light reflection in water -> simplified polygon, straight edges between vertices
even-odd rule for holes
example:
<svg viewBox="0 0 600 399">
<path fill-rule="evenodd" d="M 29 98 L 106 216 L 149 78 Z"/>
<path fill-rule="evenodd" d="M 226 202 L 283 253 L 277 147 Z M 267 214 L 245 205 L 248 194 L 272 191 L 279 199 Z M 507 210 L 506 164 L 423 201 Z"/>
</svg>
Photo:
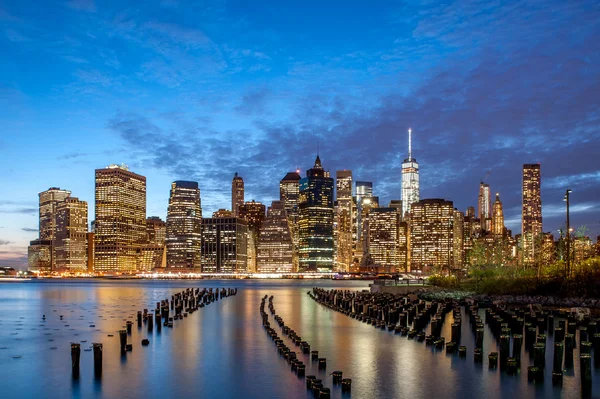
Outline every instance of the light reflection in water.
<svg viewBox="0 0 600 399">
<path fill-rule="evenodd" d="M 563 388 L 553 388 L 549 373 L 543 386 L 529 385 L 525 371 L 516 377 L 487 369 L 487 355 L 496 346 L 486 326 L 484 345 L 486 357 L 483 365 L 475 365 L 472 358 L 473 338 L 467 318 L 463 314 L 462 343 L 469 348 L 467 359 L 434 351 L 422 344 L 360 322 L 319 305 L 305 294 L 314 286 L 344 288 L 355 290 L 367 288 L 366 282 L 305 281 L 271 280 L 270 281 L 121 281 L 117 282 L 79 281 L 43 281 L 0 285 L 0 349 L 0 361 L 2 398 L 51 397 L 164 398 L 168 397 L 253 398 L 310 398 L 303 381 L 291 373 L 289 366 L 279 355 L 262 327 L 258 311 L 260 300 L 264 295 L 274 295 L 275 311 L 327 361 L 327 369 L 324 373 L 291 343 L 287 343 L 307 365 L 306 375 L 315 374 L 332 390 L 332 398 L 342 398 L 340 389 L 332 386 L 330 372 L 340 369 L 352 382 L 352 398 L 432 397 L 559 397 L 579 394 L 579 366 L 577 350 L 573 368 L 566 373 Z M 176 323 L 174 328 L 162 327 L 160 334 L 155 326 L 150 334 L 145 324 L 138 330 L 135 320 L 136 311 L 146 309 L 153 310 L 157 302 L 189 287 L 238 287 L 238 296 L 220 300 Z M 92 342 L 101 342 L 105 345 L 102 381 L 93 380 L 92 352 L 82 351 L 80 380 L 71 380 L 69 342 L 84 341 L 82 349 L 90 347 Z M 133 332 L 129 339 L 134 345 L 134 351 L 120 357 L 118 332 L 129 319 L 134 321 Z M 449 339 L 453 315 L 449 312 L 441 333 Z M 526 367 L 530 357 L 523 352 L 522 369 Z M 149 337 L 149 347 L 141 347 L 140 340 Z M 547 358 L 551 363 L 552 351 L 547 349 Z M 41 319 L 42 313 L 48 317 L 44 323 Z M 594 395 L 600 393 L 594 386 Z"/>
</svg>

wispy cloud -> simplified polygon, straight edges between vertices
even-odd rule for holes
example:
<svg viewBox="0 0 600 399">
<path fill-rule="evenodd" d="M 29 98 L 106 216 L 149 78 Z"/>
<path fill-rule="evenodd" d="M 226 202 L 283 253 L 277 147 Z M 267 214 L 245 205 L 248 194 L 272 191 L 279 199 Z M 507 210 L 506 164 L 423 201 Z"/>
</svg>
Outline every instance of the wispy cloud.
<svg viewBox="0 0 600 399">
<path fill-rule="evenodd" d="M 92 12 L 92 13 L 97 11 L 96 6 L 94 0 L 70 0 L 65 4 L 70 8 L 71 8 L 75 10 L 87 12 Z"/>
</svg>

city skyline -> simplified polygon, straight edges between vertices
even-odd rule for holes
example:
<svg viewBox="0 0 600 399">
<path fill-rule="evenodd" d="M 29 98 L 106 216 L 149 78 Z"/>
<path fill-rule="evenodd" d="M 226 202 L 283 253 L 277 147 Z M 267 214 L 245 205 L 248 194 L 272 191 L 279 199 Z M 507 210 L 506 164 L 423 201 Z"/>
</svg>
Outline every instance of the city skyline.
<svg viewBox="0 0 600 399">
<path fill-rule="evenodd" d="M 195 14 L 196 4 L 149 5 L 144 11 L 118 11 L 107 4 L 77 1 L 63 4 L 1 5 L 0 18 L 6 27 L 0 36 L 0 46 L 12 59 L 0 67 L 5 78 L 0 87 L 2 134 L 0 141 L 2 175 L 0 199 L 0 265 L 25 265 L 28 242 L 37 238 L 37 194 L 51 187 L 62 187 L 89 204 L 88 215 L 95 213 L 93 170 L 120 161 L 148 179 L 147 216 L 166 217 L 169 184 L 177 180 L 199 181 L 206 214 L 229 205 L 232 174 L 237 171 L 245 179 L 245 197 L 267 205 L 278 198 L 278 180 L 291 170 L 308 170 L 318 149 L 330 173 L 343 169 L 352 170 L 356 181 L 371 181 L 382 205 L 400 196 L 400 167 L 406 155 L 406 130 L 412 127 L 414 152 L 419 162 L 420 198 L 446 198 L 462 211 L 477 204 L 478 187 L 487 170 L 493 170 L 486 180 L 492 193 L 501 193 L 506 228 L 520 233 L 522 164 L 541 162 L 544 231 L 554 232 L 564 224 L 564 190 L 571 188 L 571 223 L 575 228 L 586 224 L 592 237 L 600 235 L 599 173 L 595 155 L 600 148 L 600 132 L 597 125 L 600 84 L 594 27 L 599 11 L 592 1 L 574 7 L 554 1 L 552 15 L 540 12 L 534 4 L 492 2 L 483 14 L 475 7 L 448 3 L 435 7 L 407 5 L 398 9 L 385 2 L 365 9 L 350 3 L 346 9 L 333 7 L 313 16 L 298 8 L 276 9 L 279 23 L 261 14 L 264 4 L 254 11 L 226 6 Z M 54 24 L 43 18 L 50 11 L 75 24 Z M 302 17 L 313 28 L 309 31 L 290 22 Z M 219 29 L 208 22 L 214 19 L 233 29 Z M 333 19 L 336 30 L 323 28 Z M 195 22 L 185 15 L 203 15 Z M 351 15 L 364 15 L 358 22 Z"/>
</svg>

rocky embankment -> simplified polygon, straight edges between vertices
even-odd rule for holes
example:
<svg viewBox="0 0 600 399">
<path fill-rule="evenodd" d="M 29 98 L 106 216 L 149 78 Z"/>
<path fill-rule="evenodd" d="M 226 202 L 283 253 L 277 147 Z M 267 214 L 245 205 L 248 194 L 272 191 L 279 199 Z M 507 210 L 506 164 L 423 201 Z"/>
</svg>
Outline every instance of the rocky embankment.
<svg viewBox="0 0 600 399">
<path fill-rule="evenodd" d="M 523 305 L 538 304 L 542 306 L 572 308 L 573 307 L 582 307 L 600 309 L 600 299 L 594 298 L 561 298 L 549 296 L 508 295 L 493 295 L 477 294 L 473 292 L 456 290 L 451 290 L 431 287 L 433 288 L 418 290 L 415 294 L 420 298 L 426 300 L 441 300 L 447 298 L 451 298 L 457 300 L 472 300 L 490 302 L 498 304 Z"/>
</svg>

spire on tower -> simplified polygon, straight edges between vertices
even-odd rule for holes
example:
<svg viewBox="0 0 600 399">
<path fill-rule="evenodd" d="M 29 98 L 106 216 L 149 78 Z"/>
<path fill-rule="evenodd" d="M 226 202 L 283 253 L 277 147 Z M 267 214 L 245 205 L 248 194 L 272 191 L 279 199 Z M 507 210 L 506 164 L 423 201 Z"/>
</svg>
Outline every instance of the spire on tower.
<svg viewBox="0 0 600 399">
<path fill-rule="evenodd" d="M 409 137 L 408 135 L 409 140 L 408 155 L 408 159 L 412 159 L 412 129 L 410 128 L 408 129 Z"/>
</svg>

